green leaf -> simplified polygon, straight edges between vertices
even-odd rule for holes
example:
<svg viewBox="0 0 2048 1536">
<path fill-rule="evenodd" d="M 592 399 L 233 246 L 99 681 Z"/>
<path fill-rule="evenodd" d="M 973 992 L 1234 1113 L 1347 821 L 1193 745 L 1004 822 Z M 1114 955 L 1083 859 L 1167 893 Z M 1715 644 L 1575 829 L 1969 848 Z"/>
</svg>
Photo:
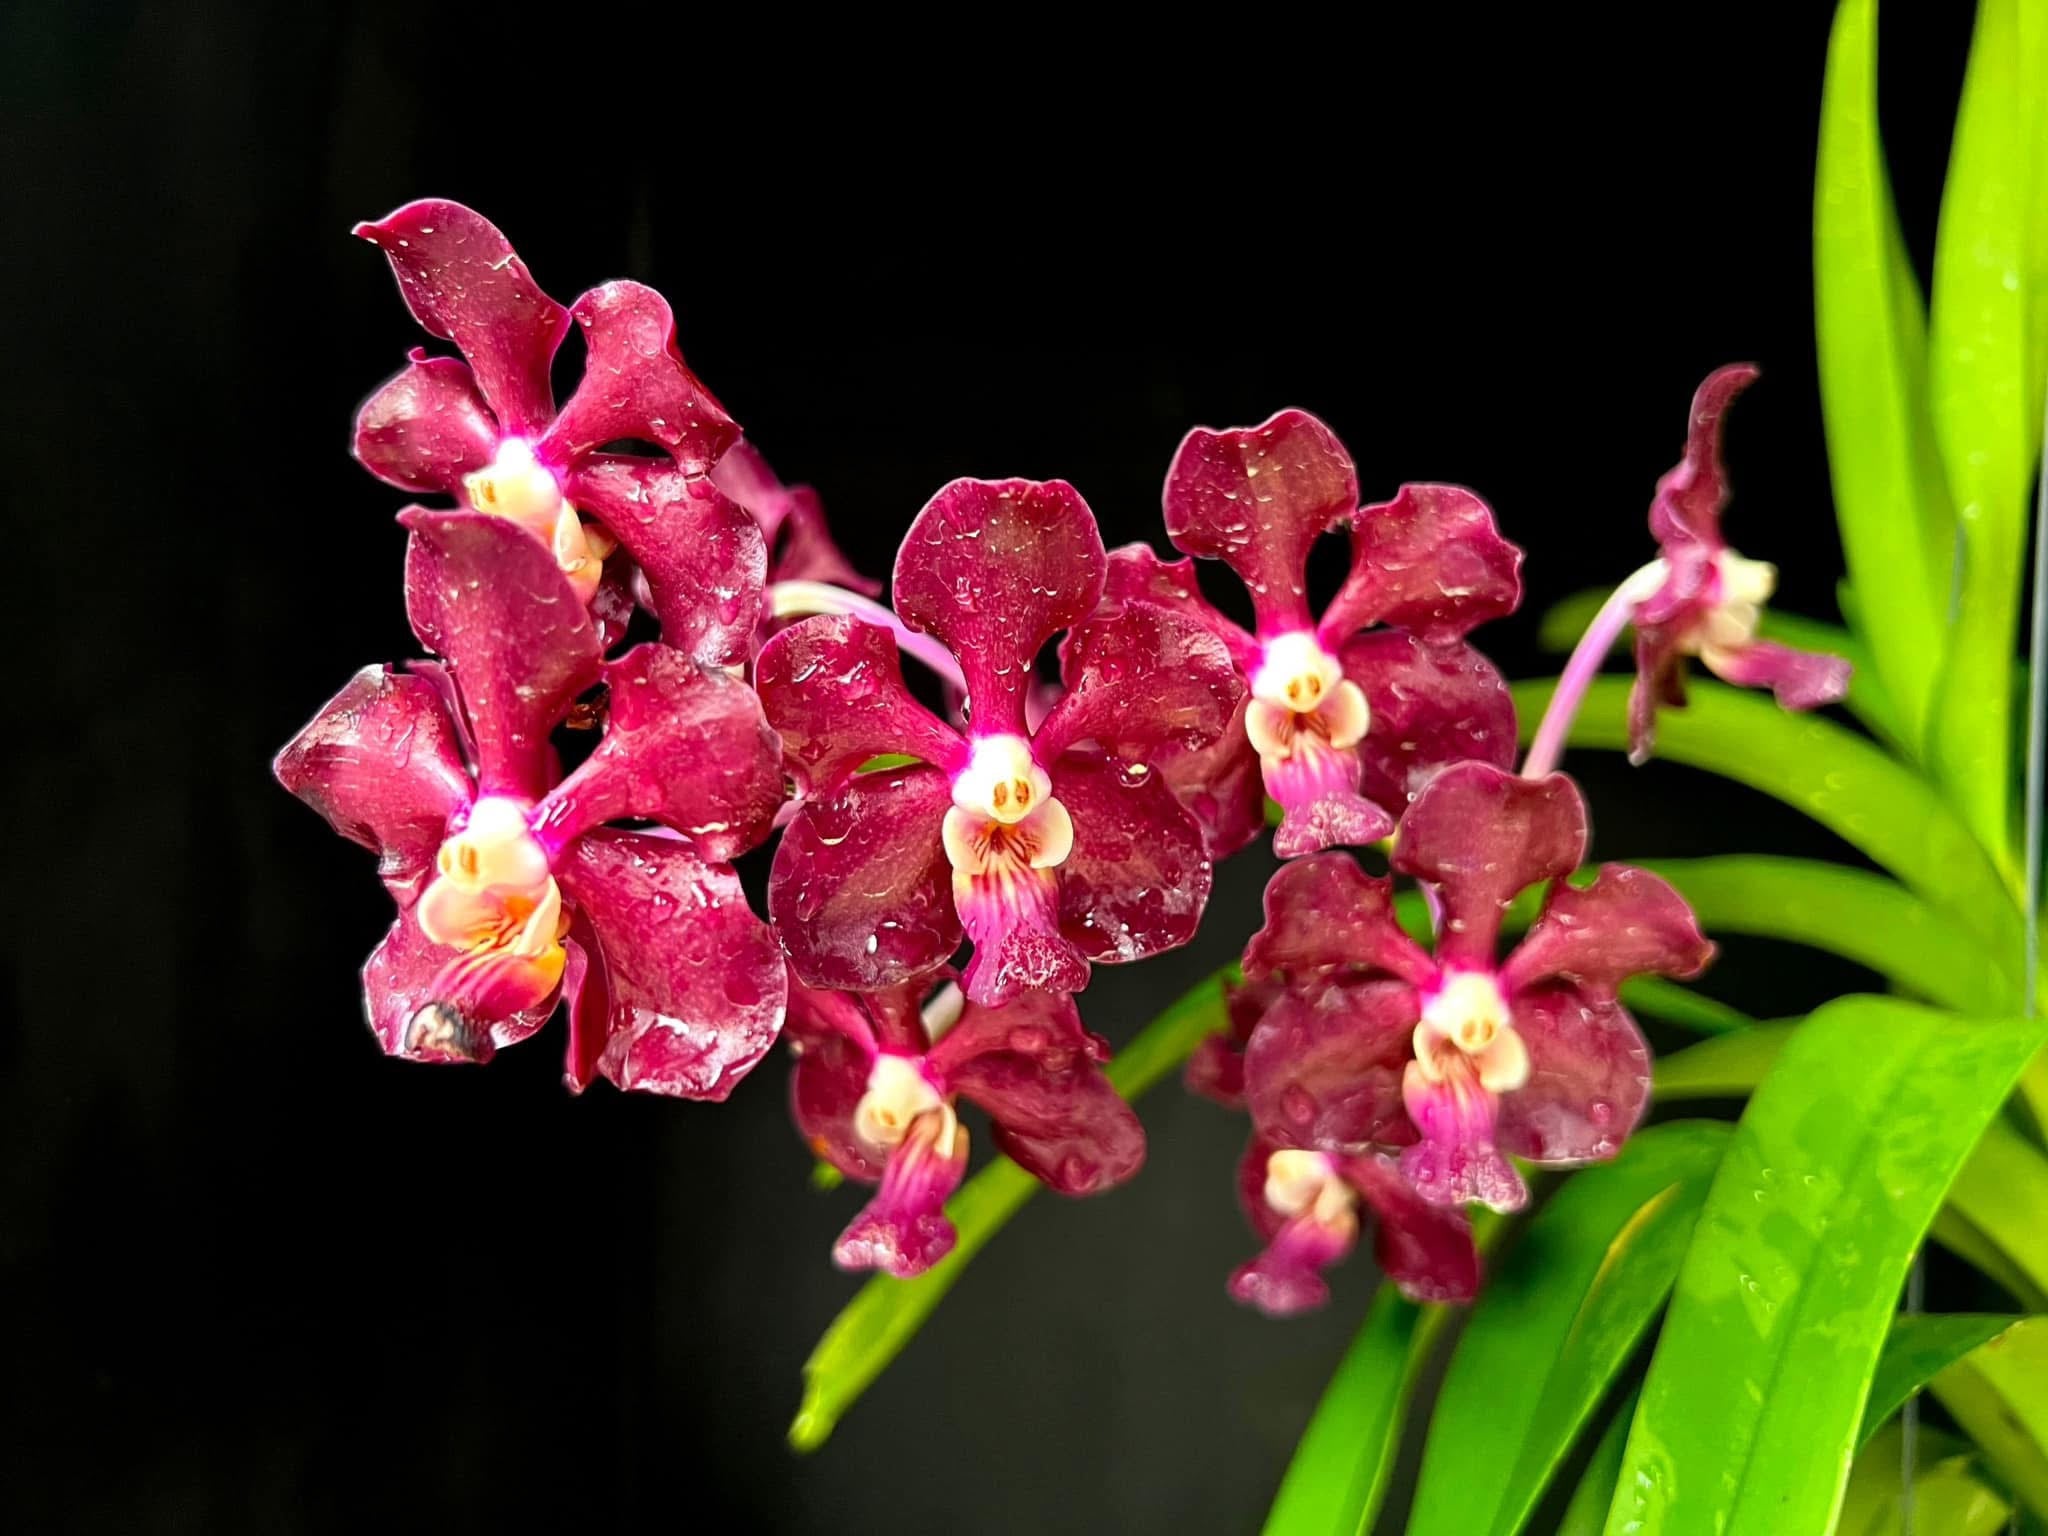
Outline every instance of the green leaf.
<svg viewBox="0 0 2048 1536">
<path fill-rule="evenodd" d="M 1888 998 L 1851 998 L 1828 1004 L 1794 1032 L 1752 1098 L 1712 1188 L 1679 1277 L 1629 1440 L 1608 1530 L 1727 1536 L 1828 1530 L 1838 1511 L 1862 1410 L 1910 1259 L 1966 1156 L 2048 1030 L 2042 1022 L 1963 1020 Z"/>
<path fill-rule="evenodd" d="M 1659 1102 L 1676 1102 L 1701 1098 L 1746 1097 L 1765 1077 L 1799 1022 L 1769 1023 L 1707 1040 L 1660 1058 L 1654 1063 L 1654 1092 Z"/>
<path fill-rule="evenodd" d="M 1623 984 L 1620 990 L 1621 1001 L 1634 1012 L 1699 1034 L 1720 1035 L 1753 1027 L 1757 1021 L 1735 1008 L 1684 986 L 1655 977 L 1639 977 Z"/>
<path fill-rule="evenodd" d="M 1935 257 L 1929 363 L 1931 415 L 1961 533 L 1957 594 L 1929 741 L 1935 765 L 1982 841 L 2000 847 L 2012 836 L 2013 679 L 2030 483 L 2040 446 L 2042 353 L 2035 327 L 2048 292 L 2047 252 L 2038 239 L 2043 160 L 2048 158 L 2048 120 L 2037 115 L 2041 84 L 2026 72 L 2047 62 L 2023 49 L 2019 0 L 1980 0 L 1943 197 Z"/>
<path fill-rule="evenodd" d="M 2020 989 L 1967 930 L 1884 875 L 1827 862 L 1757 855 L 1741 855 L 1681 860 L 1637 861 L 1669 881 L 1688 899 L 1708 934 L 1747 934 L 1806 944 L 1869 967 L 1905 992 L 1963 1012 L 1991 1014 L 2017 1010 Z"/>
<path fill-rule="evenodd" d="M 2024 1320 L 2015 1316 L 1979 1314 L 1915 1314 L 1896 1317 L 1885 1343 L 1865 1408 L 1858 1444 L 1867 1443 L 1900 1408 L 1907 1398 L 1972 1351 Z"/>
<path fill-rule="evenodd" d="M 1914 1530 L 1924 1536 L 1999 1536 L 2011 1516 L 2011 1504 L 1985 1480 L 1975 1458 L 1960 1440 L 1924 1426 L 1918 1436 L 1918 1464 L 1921 1470 L 1914 1480 Z M 1903 1536 L 1906 1529 L 1901 1491 L 1901 1438 L 1898 1424 L 1891 1424 L 1856 1457 L 1836 1531 L 1839 1536 Z"/>
<path fill-rule="evenodd" d="M 1350 1536 L 1368 1530 L 1383 1501 L 1418 1375 L 1449 1312 L 1442 1306 L 1419 1306 L 1403 1298 L 1392 1285 L 1383 1283 L 1324 1393 L 1288 1467 L 1264 1528 L 1265 1536 Z"/>
<path fill-rule="evenodd" d="M 1814 213 L 1816 322 L 1821 393 L 1835 504 L 1851 578 L 1869 612 L 1882 617 L 1863 631 L 1910 742 L 1923 741 L 1934 678 L 1939 665 L 1953 556 L 1954 522 L 1935 455 L 1926 401 L 1925 316 L 1893 207 L 1878 128 L 1876 0 L 1840 0 L 1833 25 L 1824 85 Z"/>
<path fill-rule="evenodd" d="M 1873 743 L 1822 717 L 1784 711 L 1767 695 L 1703 681 L 1692 686 L 1688 706 L 1659 714 L 1657 756 L 1719 775 L 1779 799 L 1829 828 L 1932 902 L 1960 919 L 1995 955 L 2018 956 L 2021 938 L 2017 871 L 2000 867 L 1928 782 Z M 1627 680 L 1602 677 L 1588 689 L 1569 736 L 1572 747 L 1627 750 Z M 1512 694 L 1526 734 L 1531 734 L 1554 687 L 1554 679 L 1514 684 Z"/>
<path fill-rule="evenodd" d="M 1505 1536 L 1522 1529 L 1569 1451 L 1666 1300 L 1732 1128 L 1717 1121 L 1689 1121 L 1655 1127 L 1632 1138 L 1614 1161 L 1573 1175 L 1527 1226 L 1488 1282 L 1454 1351 L 1432 1418 L 1407 1536 Z"/>
<path fill-rule="evenodd" d="M 2048 1318 L 2024 1320 L 1933 1379 L 1930 1390 L 1977 1446 L 1985 1465 L 2036 1514 L 2048 1516 L 2048 1398 Z"/>
<path fill-rule="evenodd" d="M 823 1444 L 849 1408 L 913 1337 L 974 1256 L 1041 1186 L 1013 1163 L 1000 1157 L 968 1181 L 945 1208 L 959 1235 L 952 1254 L 924 1274 L 904 1282 L 881 1275 L 868 1281 L 823 1335 L 806 1362 L 803 1400 L 788 1435 L 796 1450 L 810 1452 Z M 1113 1058 L 1107 1070 L 1111 1082 L 1126 1099 L 1134 1100 L 1182 1062 L 1205 1035 L 1227 1026 L 1222 991 L 1228 967 L 1192 989 L 1154 1019 Z"/>
<path fill-rule="evenodd" d="M 1631 1390 L 1612 1413 L 1557 1528 L 1555 1536 L 1601 1536 L 1616 1487 L 1629 1427 L 1638 1401 L 1638 1394 Z"/>
<path fill-rule="evenodd" d="M 1840 656 L 1851 662 L 1852 672 L 1845 707 L 1878 735 L 1895 740 L 1899 735 L 1896 712 L 1885 692 L 1867 646 L 1847 628 L 1768 608 L 1762 614 L 1760 634 L 1797 649 Z M 1571 651 L 1609 594 L 1601 589 L 1587 589 L 1564 599 L 1548 610 L 1540 621 L 1539 644 L 1546 650 L 1560 655 Z"/>
</svg>

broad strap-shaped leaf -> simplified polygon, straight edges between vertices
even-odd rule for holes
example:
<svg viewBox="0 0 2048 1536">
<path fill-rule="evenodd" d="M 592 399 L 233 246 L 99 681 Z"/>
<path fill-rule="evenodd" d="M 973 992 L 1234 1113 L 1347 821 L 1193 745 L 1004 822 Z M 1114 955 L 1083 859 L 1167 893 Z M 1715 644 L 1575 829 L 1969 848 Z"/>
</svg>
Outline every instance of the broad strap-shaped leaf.
<svg viewBox="0 0 2048 1536">
<path fill-rule="evenodd" d="M 1876 621 L 1863 631 L 1910 743 L 1924 741 L 1933 683 L 1939 666 L 1953 554 L 1954 522 L 1936 455 L 1926 404 L 1926 314 L 1901 237 L 1878 132 L 1877 0 L 1843 0 L 1836 12 L 1824 85 L 1814 215 L 1816 322 L 1821 393 L 1835 505 L 1850 576 Z"/>
<path fill-rule="evenodd" d="M 1713 1185 L 1676 1287 L 1629 1440 L 1608 1531 L 1730 1536 L 1828 1529 L 1837 1514 L 1863 1409 L 1908 1265 L 1952 1181 L 2048 1029 L 2042 1022 L 1964 1020 L 1891 999 L 1853 998 L 1830 1003 L 1793 1034 L 1749 1104 Z"/>
<path fill-rule="evenodd" d="M 1929 736 L 1932 761 L 1981 840 L 1999 847 L 2009 838 L 2013 771 L 2013 676 L 2028 517 L 2027 497 L 2040 447 L 2043 321 L 2048 317 L 2048 115 L 2042 43 L 2048 22 L 2024 0 L 1980 0 L 1943 196 L 1934 266 L 1928 381 L 1932 421 L 1959 527 L 1957 590 Z"/>
<path fill-rule="evenodd" d="M 823 1445 L 840 1419 L 916 1333 L 978 1252 L 1041 1186 L 1008 1158 L 998 1158 L 972 1177 L 947 1204 L 945 1212 L 957 1231 L 957 1244 L 947 1257 L 913 1280 L 901 1281 L 881 1276 L 867 1282 L 825 1332 L 806 1363 L 803 1398 L 788 1435 L 794 1448 L 807 1453 Z M 1134 1100 L 1182 1063 L 1204 1037 L 1228 1026 L 1223 987 L 1235 968 L 1227 968 L 1194 987 L 1160 1014 L 1114 1056 L 1106 1070 L 1111 1084 L 1126 1100 Z"/>
<path fill-rule="evenodd" d="M 2029 1319 L 1983 1345 L 1931 1381 L 1931 1391 L 1976 1444 L 1986 1467 L 2038 1516 L 2048 1517 L 2048 1320 Z"/>
<path fill-rule="evenodd" d="M 1629 1429 L 1638 1400 L 1638 1393 L 1632 1389 L 1612 1412 L 1557 1527 L 1556 1536 L 1602 1536 L 1617 1482 Z"/>
<path fill-rule="evenodd" d="M 1874 1377 L 1859 1436 L 1859 1446 L 1867 1444 L 1911 1396 L 1971 1352 L 2027 1320 L 2005 1314 L 1902 1314 L 1895 1319 Z"/>
<path fill-rule="evenodd" d="M 1667 1103 L 1708 1098 L 1746 1098 L 1766 1075 L 1800 1021 L 1759 1024 L 1751 1029 L 1727 1033 L 1659 1058 L 1655 1063 L 1653 1091 L 1657 1102 Z"/>
<path fill-rule="evenodd" d="M 1754 1027 L 1757 1021 L 1739 1010 L 1683 985 L 1655 977 L 1638 977 L 1624 983 L 1618 992 L 1623 1005 L 1640 1017 L 1649 1017 L 1699 1035 L 1723 1035 Z"/>
<path fill-rule="evenodd" d="M 2000 967 L 1980 942 L 1957 922 L 1884 875 L 1826 862 L 1758 855 L 1741 855 L 1681 860 L 1644 860 L 1639 865 L 1664 877 L 1687 898 L 1705 930 L 1716 935 L 1745 934 L 1806 944 L 1868 967 L 1911 995 L 1963 1012 L 1993 1014 L 2014 1009 L 2019 1001 L 2018 981 Z"/>
<path fill-rule="evenodd" d="M 1720 775 L 1778 799 L 1829 828 L 1933 903 L 1953 913 L 1995 955 L 2017 957 L 2021 947 L 2017 870 L 1994 860 L 1929 782 L 1875 744 L 1821 716 L 1783 712 L 1768 696 L 1701 681 L 1690 687 L 1688 707 L 1660 714 L 1657 757 Z M 1627 750 L 1627 679 L 1602 677 L 1588 689 L 1567 740 L 1573 747 Z M 1554 689 L 1553 680 L 1517 683 L 1512 690 L 1526 741 Z"/>
<path fill-rule="evenodd" d="M 2008 1530 L 2012 1505 L 1988 1480 L 1978 1458 L 1956 1437 L 1922 1426 L 1916 1441 L 1916 1465 L 1921 1469 L 1914 1480 L 1912 1532 L 1920 1536 L 1999 1536 Z M 1909 1536 L 1901 1480 L 1901 1429 L 1895 1422 L 1873 1439 L 1855 1459 L 1836 1532 L 1841 1536 Z"/>
<path fill-rule="evenodd" d="M 1632 1137 L 1614 1161 L 1574 1174 L 1525 1229 L 1491 1277 L 1456 1347 L 1434 1410 L 1408 1536 L 1503 1536 L 1521 1529 L 1665 1301 L 1678 1272 L 1707 1191 L 1732 1134 L 1728 1124 L 1686 1120 L 1656 1127 Z"/>
</svg>

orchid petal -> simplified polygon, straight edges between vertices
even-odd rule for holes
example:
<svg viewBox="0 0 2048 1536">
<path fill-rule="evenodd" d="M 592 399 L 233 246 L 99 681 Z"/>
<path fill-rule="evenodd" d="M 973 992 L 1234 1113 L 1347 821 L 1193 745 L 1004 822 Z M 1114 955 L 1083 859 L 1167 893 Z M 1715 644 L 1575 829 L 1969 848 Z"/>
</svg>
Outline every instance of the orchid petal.
<svg viewBox="0 0 2048 1536">
<path fill-rule="evenodd" d="M 1433 645 L 1402 629 L 1385 629 L 1355 636 L 1341 651 L 1346 674 L 1364 692 L 1371 716 L 1367 734 L 1355 749 L 1360 762 L 1360 790 L 1364 797 L 1398 816 L 1424 784 L 1441 768 L 1467 758 L 1510 769 L 1516 754 L 1516 719 L 1512 698 L 1498 670 L 1478 652 L 1459 640 Z"/>
<path fill-rule="evenodd" d="M 453 342 L 466 358 L 502 432 L 525 437 L 539 432 L 553 415 L 549 373 L 553 356 L 568 328 L 570 314 L 541 290 L 504 235 L 484 217 L 457 203 L 430 198 L 409 203 L 381 220 L 359 224 L 353 232 L 380 248 L 391 262 L 407 307 L 428 333 Z"/>
<path fill-rule="evenodd" d="M 1377 1218 L 1373 1255 L 1379 1268 L 1412 1301 L 1464 1304 L 1477 1297 L 1482 1269 L 1468 1218 L 1460 1210 L 1433 1205 L 1423 1199 L 1400 1172 L 1393 1159 L 1380 1155 L 1346 1158 L 1341 1165 L 1347 1182 L 1360 1193 Z"/>
<path fill-rule="evenodd" d="M 355 457 L 377 477 L 399 488 L 418 493 L 459 494 L 464 476 L 491 463 L 500 434 L 467 364 L 458 359 L 432 356 L 413 348 L 408 366 L 377 390 L 358 409 L 352 446 Z"/>
<path fill-rule="evenodd" d="M 420 929 L 414 908 L 403 911 L 365 965 L 363 976 L 366 1012 L 373 1033 L 386 1053 L 414 1061 L 485 1063 L 501 1048 L 515 1044 L 539 1030 L 555 1010 L 559 995 L 551 990 L 538 1004 L 507 997 L 503 988 L 491 985 L 489 972 L 465 966 L 463 952 L 433 943 Z"/>
<path fill-rule="evenodd" d="M 1247 1044 L 1244 1062 L 1245 1097 L 1260 1135 L 1275 1145 L 1338 1151 L 1363 1144 L 1401 1145 L 1415 1138 L 1402 1099 L 1402 1070 L 1413 1055 L 1413 1033 L 1421 1009 L 1415 990 L 1401 981 L 1385 980 L 1283 993 L 1266 1012 Z"/>
<path fill-rule="evenodd" d="M 1652 1077 L 1650 1053 L 1633 1020 L 1621 1006 L 1588 998 L 1566 986 L 1540 988 L 1518 995 L 1513 1002 L 1514 1026 L 1527 1048 L 1531 1072 L 1523 1086 L 1501 1098 L 1495 1130 L 1496 1141 L 1504 1151 L 1543 1164 L 1575 1163 L 1611 1157 L 1640 1121 L 1648 1106 Z"/>
<path fill-rule="evenodd" d="M 674 315 L 666 300 L 654 290 L 634 282 L 616 281 L 591 289 L 578 300 L 571 312 L 584 334 L 587 352 L 583 379 L 536 446 L 537 456 L 550 465 L 565 465 L 610 441 L 639 438 L 662 447 L 685 475 L 703 475 L 740 435 L 739 428 L 687 367 L 676 344 Z"/>
<path fill-rule="evenodd" d="M 556 865 L 557 878 L 587 919 L 602 957 L 610 1005 L 609 1030 L 598 1070 L 618 1086 L 690 1099 L 722 1101 L 772 1046 L 782 1026 L 787 978 L 772 932 L 749 908 L 737 876 L 728 865 L 706 862 L 677 838 L 600 829 L 577 840 Z"/>
<path fill-rule="evenodd" d="M 1451 484 L 1403 484 L 1393 501 L 1359 509 L 1353 523 L 1353 555 L 1349 577 L 1322 617 L 1318 632 L 1324 646 L 1335 651 L 1357 631 L 1376 624 L 1400 626 L 1434 642 L 1460 638 L 1479 623 L 1511 613 L 1519 603 L 1522 551 L 1499 536 L 1490 507 L 1473 492 Z"/>
<path fill-rule="evenodd" d="M 1102 593 L 1107 559 L 1093 513 L 1077 491 L 1064 481 L 958 479 L 941 489 L 916 517 L 894 564 L 894 599 L 897 612 L 911 629 L 935 636 L 959 659 L 966 683 L 974 734 L 1025 734 L 1024 703 L 1039 652 L 1054 634 L 1080 621 L 1094 609 Z"/>
<path fill-rule="evenodd" d="M 1724 546 L 1719 520 L 1729 495 L 1721 443 L 1726 414 L 1737 396 L 1759 375 L 1754 364 L 1733 364 L 1715 370 L 1698 387 L 1691 406 L 1684 458 L 1659 480 L 1650 515 L 1650 530 L 1660 546 L 1693 545 L 1716 551 Z"/>
<path fill-rule="evenodd" d="M 963 1179 L 967 1160 L 967 1137 L 956 1128 L 950 1115 L 934 1111 L 918 1117 L 906 1139 L 889 1155 L 876 1196 L 840 1237 L 834 1249 L 834 1261 L 847 1270 L 877 1269 L 903 1280 L 924 1272 L 953 1249 L 958 1234 L 944 1213 L 944 1203 Z"/>
<path fill-rule="evenodd" d="M 820 497 L 809 486 L 784 486 L 755 447 L 744 439 L 731 446 L 710 471 L 711 480 L 721 492 L 747 511 L 758 524 L 769 552 L 770 581 L 815 581 L 874 597 L 882 591 L 882 582 L 858 573 L 832 540 Z"/>
<path fill-rule="evenodd" d="M 1042 759 L 1049 762 L 1073 745 L 1091 740 L 1113 756 L 1148 762 L 1163 749 L 1194 753 L 1217 741 L 1247 691 L 1225 642 L 1202 621 L 1158 606 L 1106 597 L 1091 616 L 1073 628 L 1059 649 L 1065 693 L 1037 729 L 1035 747 Z"/>
<path fill-rule="evenodd" d="M 1264 895 L 1265 924 L 1248 942 L 1242 968 L 1250 983 L 1279 977 L 1297 988 L 1325 979 L 1359 979 L 1384 974 L 1418 987 L 1432 983 L 1437 969 L 1427 953 L 1405 934 L 1395 916 L 1392 881 L 1366 874 L 1347 854 L 1325 853 L 1288 863 L 1269 880 Z"/>
<path fill-rule="evenodd" d="M 952 776 L 966 765 L 969 749 L 963 740 L 912 696 L 903 681 L 897 642 L 889 630 L 850 616 L 820 615 L 799 622 L 771 637 L 756 662 L 756 686 L 767 714 L 781 734 L 791 768 L 800 771 L 805 791 L 832 791 L 865 762 L 884 754 L 907 754 Z"/>
<path fill-rule="evenodd" d="M 1537 983 L 1554 979 L 1567 981 L 1593 1002 L 1611 1002 L 1622 982 L 1635 975 L 1654 974 L 1683 980 L 1697 976 L 1714 954 L 1714 946 L 1702 936 L 1694 914 L 1682 896 L 1658 876 L 1626 865 L 1606 864 L 1587 888 L 1576 888 L 1560 882 L 1550 888 L 1542 913 L 1500 970 L 1500 984 L 1510 996 Z"/>
<path fill-rule="evenodd" d="M 342 835 L 379 854 L 379 874 L 400 906 L 411 906 L 430 872 L 450 819 L 470 803 L 472 789 L 452 720 L 432 680 L 373 665 L 358 673 L 277 756 L 273 769 L 280 783 L 314 809 Z"/>
<path fill-rule="evenodd" d="M 886 1161 L 856 1130 L 856 1112 L 867 1090 L 877 1047 L 856 995 L 803 988 L 792 981 L 787 1029 L 797 1055 L 791 1082 L 792 1114 L 810 1149 L 849 1177 L 871 1182 L 881 1179 Z"/>
<path fill-rule="evenodd" d="M 1771 641 L 1760 641 L 1725 651 L 1709 650 L 1702 656 L 1709 669 L 1731 684 L 1744 687 L 1771 688 L 1781 708 L 1802 712 L 1834 703 L 1846 696 L 1852 669 L 1850 663 L 1841 657 L 1800 651 Z"/>
<path fill-rule="evenodd" d="M 1052 767 L 1053 790 L 1073 822 L 1073 848 L 1059 870 L 1059 923 L 1066 936 L 1094 963 L 1129 963 L 1187 943 L 1195 932 L 1211 888 L 1213 869 L 1197 825 L 1175 799 L 1161 776 L 1141 766 L 1116 763 L 1093 754 L 1069 752 Z"/>
</svg>

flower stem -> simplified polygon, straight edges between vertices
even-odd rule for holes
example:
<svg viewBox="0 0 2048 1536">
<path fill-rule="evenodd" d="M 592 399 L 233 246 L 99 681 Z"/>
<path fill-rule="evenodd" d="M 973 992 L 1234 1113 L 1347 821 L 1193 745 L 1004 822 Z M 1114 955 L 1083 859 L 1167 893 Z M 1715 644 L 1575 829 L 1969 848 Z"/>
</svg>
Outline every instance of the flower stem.
<svg viewBox="0 0 2048 1536">
<path fill-rule="evenodd" d="M 1557 767 L 1575 715 L 1590 685 L 1639 604 L 1657 591 L 1667 573 L 1662 559 L 1650 562 L 1621 583 L 1603 604 L 1573 650 L 1520 771 L 1525 779 L 1543 778 Z"/>
<path fill-rule="evenodd" d="M 964 689 L 964 680 L 956 659 L 939 641 L 912 630 L 887 606 L 859 594 L 822 582 L 794 580 L 772 583 L 767 590 L 769 611 L 775 619 L 822 614 L 848 615 L 888 629 L 895 635 L 900 649 L 955 686 Z"/>
</svg>

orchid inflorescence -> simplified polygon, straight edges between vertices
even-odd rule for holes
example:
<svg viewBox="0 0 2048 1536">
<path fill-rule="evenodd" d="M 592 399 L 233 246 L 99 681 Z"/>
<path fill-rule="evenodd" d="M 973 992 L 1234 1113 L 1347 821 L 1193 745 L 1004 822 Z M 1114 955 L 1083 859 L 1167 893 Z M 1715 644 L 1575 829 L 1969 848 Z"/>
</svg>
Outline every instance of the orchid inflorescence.
<svg viewBox="0 0 2048 1536">
<path fill-rule="evenodd" d="M 1469 1301 L 1480 1280 L 1467 1206 L 1512 1210 L 1528 1198 L 1522 1170 L 1611 1157 L 1646 1111 L 1650 1056 L 1617 991 L 1633 975 L 1695 976 L 1713 954 L 1682 898 L 1652 873 L 1611 864 L 1584 880 L 1586 804 L 1555 763 L 1573 709 L 1624 626 L 1638 634 L 1632 739 L 1646 756 L 1657 708 L 1681 706 L 1683 657 L 1805 709 L 1842 696 L 1848 668 L 1756 638 L 1774 573 L 1721 540 L 1723 415 L 1754 369 L 1721 369 L 1700 388 L 1682 462 L 1659 482 L 1650 520 L 1660 557 L 1621 585 L 1587 635 L 1518 774 L 1512 697 L 1467 635 L 1518 606 L 1521 555 L 1473 491 L 1422 482 L 1364 506 L 1352 460 L 1327 425 L 1295 409 L 1248 429 L 1191 431 L 1166 472 L 1165 533 L 1183 556 L 1222 561 L 1250 593 L 1249 631 L 1202 596 L 1192 559 L 1104 546 L 1091 508 L 1066 481 L 954 480 L 913 519 L 892 571 L 890 608 L 833 544 L 816 494 L 783 485 L 678 353 L 668 303 L 639 283 L 604 283 L 565 308 L 542 291 L 499 230 L 462 205 L 429 199 L 356 230 L 388 256 L 413 316 L 461 357 L 419 352 L 359 410 L 354 454 L 383 481 L 448 503 L 404 509 L 406 613 L 429 659 L 359 672 L 276 759 L 280 782 L 376 855 L 398 915 L 362 971 L 368 1020 L 384 1051 L 409 1060 L 482 1062 L 567 1011 L 566 1081 L 722 1101 L 786 1032 L 795 1056 L 793 1115 L 818 1158 L 877 1191 L 834 1248 L 840 1265 L 913 1276 L 953 1248 L 945 1207 L 969 1160 L 962 1099 L 986 1111 L 995 1147 L 1057 1192 L 1092 1195 L 1136 1174 L 1146 1142 L 1076 1004 L 1096 965 L 1138 962 L 1195 937 L 1217 861 L 1248 847 L 1276 808 L 1276 873 L 1229 996 L 1231 1024 L 1189 1061 L 1189 1084 L 1251 1116 L 1241 1193 L 1265 1249 L 1230 1280 L 1236 1298 L 1278 1315 L 1315 1305 L 1370 1214 L 1379 1264 L 1411 1296 Z M 1310 549 L 1334 531 L 1349 535 L 1350 573 L 1318 614 L 1307 595 Z M 763 918 L 752 909 L 732 862 L 777 835 Z M 558 407 L 549 374 L 572 320 L 586 342 L 582 381 Z M 1503 913 L 1528 888 L 1543 887 L 1540 916 L 1503 956 Z M 1427 913 L 1420 939 L 1398 921 L 1395 878 L 1414 881 Z M 564 773 L 557 732 L 598 731 L 581 764 Z M 904 679 L 905 654 L 934 674 L 930 709 Z"/>
</svg>

